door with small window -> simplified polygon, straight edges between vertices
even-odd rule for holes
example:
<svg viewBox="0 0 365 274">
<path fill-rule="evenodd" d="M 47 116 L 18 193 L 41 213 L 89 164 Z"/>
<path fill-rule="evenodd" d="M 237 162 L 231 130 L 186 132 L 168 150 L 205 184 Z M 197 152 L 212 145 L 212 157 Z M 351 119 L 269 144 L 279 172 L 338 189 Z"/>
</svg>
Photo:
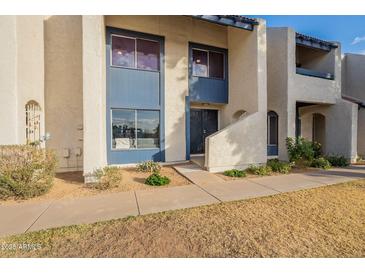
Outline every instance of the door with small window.
<svg viewBox="0 0 365 274">
<path fill-rule="evenodd" d="M 114 164 L 135 163 L 147 160 L 164 161 L 164 126 L 163 105 L 164 97 L 162 80 L 164 71 L 163 61 L 164 41 L 162 37 L 113 28 L 107 28 L 107 101 L 107 142 L 108 164 Z"/>
</svg>

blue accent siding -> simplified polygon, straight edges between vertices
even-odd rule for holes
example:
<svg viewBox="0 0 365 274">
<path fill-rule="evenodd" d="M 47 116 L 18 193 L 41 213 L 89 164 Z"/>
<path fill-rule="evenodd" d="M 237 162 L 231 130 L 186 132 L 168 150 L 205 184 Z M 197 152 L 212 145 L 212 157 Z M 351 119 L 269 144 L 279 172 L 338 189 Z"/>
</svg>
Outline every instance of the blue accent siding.
<svg viewBox="0 0 365 274">
<path fill-rule="evenodd" d="M 194 43 L 189 43 L 189 96 L 191 102 L 208 103 L 223 104 L 228 104 L 228 50 L 211 46 Z M 192 75 L 192 62 L 193 64 L 192 52 L 193 48 L 213 51 L 220 52 L 224 54 L 224 79 L 211 78 L 207 77 L 198 77 Z"/>
<path fill-rule="evenodd" d="M 135 150 L 128 150 L 122 151 L 112 150 L 109 152 L 108 159 L 108 164 L 120 164 L 137 163 L 148 160 L 158 161 L 156 162 L 162 161 L 161 156 L 162 152 L 158 149 L 143 149 L 137 150 L 139 149 Z"/>
<path fill-rule="evenodd" d="M 110 87 L 110 107 L 113 108 L 123 107 L 128 108 L 143 108 L 160 109 L 160 73 L 153 71 L 146 71 L 134 69 L 129 69 L 114 67 L 110 67 L 110 80 L 112 84 Z"/>
<path fill-rule="evenodd" d="M 186 134 L 186 160 L 190 160 L 190 100 L 189 96 L 186 96 L 185 99 L 185 116 Z"/>
<path fill-rule="evenodd" d="M 192 76 L 189 85 L 190 86 L 189 93 L 191 100 L 195 102 L 210 103 L 223 103 L 228 104 L 228 98 L 227 81 L 223 80 L 209 78 L 199 77 Z"/>
<path fill-rule="evenodd" d="M 136 163 L 147 160 L 160 161 L 165 161 L 165 129 L 164 125 L 165 121 L 164 112 L 164 39 L 163 37 L 114 28 L 107 27 L 106 32 L 106 118 L 107 158 L 108 164 L 119 164 Z M 121 108 L 152 110 L 160 110 L 160 147 L 148 149 L 112 150 L 111 118 L 111 110 Z M 151 39 L 160 42 L 160 71 L 149 71 L 130 68 L 112 67 L 110 58 L 111 44 L 110 38 L 111 34 L 120 35 L 144 39 Z"/>
<path fill-rule="evenodd" d="M 277 156 L 278 154 L 278 146 L 276 145 L 267 145 L 267 155 L 270 156 Z"/>
</svg>

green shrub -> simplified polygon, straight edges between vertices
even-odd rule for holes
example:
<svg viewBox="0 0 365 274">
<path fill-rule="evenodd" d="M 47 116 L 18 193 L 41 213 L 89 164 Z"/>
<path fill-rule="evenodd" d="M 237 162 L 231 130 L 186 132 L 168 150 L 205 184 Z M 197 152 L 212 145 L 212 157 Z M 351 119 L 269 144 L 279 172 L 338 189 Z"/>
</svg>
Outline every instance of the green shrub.
<svg viewBox="0 0 365 274">
<path fill-rule="evenodd" d="M 156 173 L 160 172 L 161 168 L 161 166 L 158 162 L 150 161 L 146 161 L 139 163 L 137 166 L 137 171 L 141 172 L 145 172 Z"/>
<path fill-rule="evenodd" d="M 312 160 L 311 165 L 311 167 L 326 169 L 332 168 L 331 167 L 331 166 L 330 162 L 326 159 L 322 157 Z"/>
<path fill-rule="evenodd" d="M 9 146 L 0 146 L 0 199 L 6 199 L 11 197 L 18 198 L 29 198 L 41 195 L 47 192 L 52 187 L 56 166 L 56 155 L 51 151 L 28 145 L 11 145 Z"/>
<path fill-rule="evenodd" d="M 232 169 L 231 170 L 227 170 L 222 173 L 226 176 L 233 177 L 246 177 L 246 172 L 242 170 Z"/>
<path fill-rule="evenodd" d="M 318 142 L 314 142 L 316 141 L 312 142 L 312 146 L 314 154 L 314 158 L 318 158 L 322 156 L 322 145 Z"/>
<path fill-rule="evenodd" d="M 350 162 L 343 156 L 332 155 L 324 157 L 329 161 L 329 162 L 332 166 L 337 167 L 345 167 L 349 166 Z"/>
<path fill-rule="evenodd" d="M 160 186 L 165 185 L 170 183 L 170 179 L 168 177 L 164 176 L 162 176 L 158 173 L 153 173 L 145 180 L 145 184 L 153 186 Z"/>
<path fill-rule="evenodd" d="M 99 169 L 95 170 L 94 173 L 95 178 L 96 176 L 97 182 L 93 185 L 95 189 L 104 190 L 118 187 L 122 179 L 122 171 L 119 167 L 106 166 L 106 167 Z"/>
<path fill-rule="evenodd" d="M 272 170 L 270 166 L 260 166 L 250 165 L 246 170 L 246 172 L 256 175 L 263 176 L 270 175 L 272 174 Z"/>
<path fill-rule="evenodd" d="M 315 157 L 319 156 L 320 154 L 321 147 L 319 143 L 317 143 L 313 144 L 313 143 L 303 138 L 304 137 L 294 138 L 289 137 L 287 138 L 286 139 L 286 144 L 288 152 L 290 162 L 292 162 L 296 164 L 309 165 Z"/>
<path fill-rule="evenodd" d="M 292 167 L 293 166 L 289 163 L 280 161 L 277 159 L 272 159 L 267 161 L 267 166 L 269 166 L 272 170 L 273 172 L 277 172 L 285 174 L 287 174 L 291 171 Z"/>
</svg>

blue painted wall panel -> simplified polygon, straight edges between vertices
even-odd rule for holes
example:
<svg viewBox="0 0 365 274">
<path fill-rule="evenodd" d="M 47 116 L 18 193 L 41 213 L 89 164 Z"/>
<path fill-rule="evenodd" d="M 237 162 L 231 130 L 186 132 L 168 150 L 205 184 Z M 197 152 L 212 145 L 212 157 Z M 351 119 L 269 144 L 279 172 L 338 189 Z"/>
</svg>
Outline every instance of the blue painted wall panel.
<svg viewBox="0 0 365 274">
<path fill-rule="evenodd" d="M 164 112 L 164 39 L 163 37 L 140 33 L 131 31 L 108 27 L 106 34 L 106 74 L 107 86 L 106 116 L 107 160 L 109 164 L 118 164 L 137 163 L 148 160 L 159 161 L 165 161 L 165 133 L 164 125 L 165 121 Z M 112 150 L 111 122 L 111 108 L 149 109 L 160 111 L 160 148 L 121 150 Z M 160 42 L 160 72 L 114 67 L 110 66 L 110 49 L 111 51 L 110 38 L 110 34 L 117 34 L 132 37 L 136 37 L 155 40 Z"/>
<path fill-rule="evenodd" d="M 158 109 L 160 106 L 160 72 L 129 69 L 113 67 L 110 67 L 110 107 L 143 108 L 149 108 Z"/>
<path fill-rule="evenodd" d="M 161 153 L 160 149 L 145 149 L 143 150 L 135 150 L 115 151 L 117 150 L 110 151 L 108 159 L 108 164 L 120 164 L 137 163 L 148 160 L 152 160 L 157 162 L 161 161 Z"/>
<path fill-rule="evenodd" d="M 228 50 L 211 46 L 194 43 L 189 43 L 189 96 L 191 102 L 224 104 L 228 104 Z M 197 77 L 192 75 L 192 67 L 193 61 L 192 52 L 193 48 L 213 51 L 220 52 L 224 54 L 224 79 L 220 79 L 205 77 Z"/>
<path fill-rule="evenodd" d="M 195 102 L 218 103 L 228 103 L 228 96 L 227 81 L 218 79 L 200 77 L 196 77 L 192 76 L 190 80 L 190 91 L 189 95 L 191 101 Z"/>
<path fill-rule="evenodd" d="M 267 155 L 270 156 L 277 156 L 278 154 L 278 146 L 276 145 L 268 145 L 267 148 Z"/>
</svg>

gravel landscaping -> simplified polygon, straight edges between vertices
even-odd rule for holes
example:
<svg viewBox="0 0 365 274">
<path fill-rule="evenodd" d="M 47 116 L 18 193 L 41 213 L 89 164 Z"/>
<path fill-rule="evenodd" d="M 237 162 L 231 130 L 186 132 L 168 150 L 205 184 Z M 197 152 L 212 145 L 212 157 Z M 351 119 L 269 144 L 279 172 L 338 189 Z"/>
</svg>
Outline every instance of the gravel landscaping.
<svg viewBox="0 0 365 274">
<path fill-rule="evenodd" d="M 243 201 L 225 203 L 130 218 L 87 225 L 66 227 L 24 234 L 1 239 L 2 247 L 0 257 L 365 257 L 365 179 L 352 182 Z M 28 244 L 30 248 L 19 248 L 19 244 Z"/>
<path fill-rule="evenodd" d="M 150 175 L 150 173 L 142 172 L 137 172 L 135 168 L 123 168 L 121 171 L 122 179 L 118 187 L 106 190 L 99 190 L 94 188 L 90 185 L 85 184 L 83 179 L 82 172 L 76 172 L 58 173 L 54 179 L 54 183 L 51 189 L 46 193 L 44 195 L 25 200 L 19 200 L 11 199 L 3 201 L 0 200 L 0 205 L 13 204 L 23 202 L 35 202 L 66 198 L 74 198 L 95 195 L 103 193 L 119 192 L 148 189 L 186 185 L 190 184 L 189 180 L 182 176 L 171 166 L 163 166 L 160 172 L 162 176 L 166 176 L 172 180 L 168 185 L 160 186 L 151 186 L 144 183 L 146 178 Z"/>
</svg>

